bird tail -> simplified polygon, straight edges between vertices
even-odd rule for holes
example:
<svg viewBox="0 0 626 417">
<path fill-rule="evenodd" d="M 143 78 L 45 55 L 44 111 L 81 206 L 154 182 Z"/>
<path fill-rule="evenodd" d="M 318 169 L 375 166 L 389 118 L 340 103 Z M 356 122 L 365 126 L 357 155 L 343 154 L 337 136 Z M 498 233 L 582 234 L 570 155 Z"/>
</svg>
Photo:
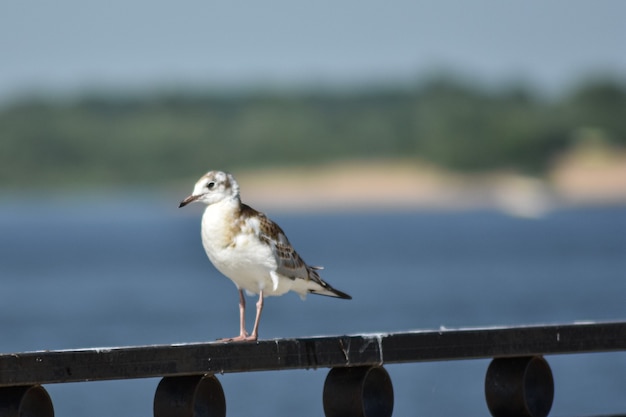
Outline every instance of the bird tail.
<svg viewBox="0 0 626 417">
<path fill-rule="evenodd" d="M 307 266 L 309 278 L 308 292 L 315 294 L 333 297 L 344 299 L 353 299 L 350 295 L 334 288 L 320 277 L 317 271 L 323 269 L 323 267 L 315 266 Z"/>
</svg>

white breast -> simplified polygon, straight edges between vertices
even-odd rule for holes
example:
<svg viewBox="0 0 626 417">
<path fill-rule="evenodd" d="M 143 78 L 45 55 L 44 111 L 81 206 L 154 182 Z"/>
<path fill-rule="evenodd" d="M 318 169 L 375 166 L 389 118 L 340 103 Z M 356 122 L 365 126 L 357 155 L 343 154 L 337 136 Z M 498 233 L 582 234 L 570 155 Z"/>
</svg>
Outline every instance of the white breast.
<svg viewBox="0 0 626 417">
<path fill-rule="evenodd" d="M 264 295 L 282 295 L 290 289 L 292 280 L 275 274 L 277 265 L 271 247 L 258 238 L 258 221 L 252 218 L 247 219 L 242 224 L 242 219 L 237 218 L 238 201 L 224 201 L 207 206 L 202 218 L 202 242 L 209 259 L 219 271 L 234 282 L 238 288 L 242 288 L 251 293 L 258 294 L 260 290 L 264 290 Z"/>
</svg>

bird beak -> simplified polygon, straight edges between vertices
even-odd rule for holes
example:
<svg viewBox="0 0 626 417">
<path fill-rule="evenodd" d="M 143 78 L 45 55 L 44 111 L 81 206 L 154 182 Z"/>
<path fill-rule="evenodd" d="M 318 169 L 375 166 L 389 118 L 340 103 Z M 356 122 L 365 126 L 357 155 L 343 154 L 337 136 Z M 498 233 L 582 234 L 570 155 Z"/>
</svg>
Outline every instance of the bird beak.
<svg viewBox="0 0 626 417">
<path fill-rule="evenodd" d="M 179 207 L 180 208 L 181 208 L 197 200 L 200 196 L 201 195 L 190 195 L 180 202 Z"/>
</svg>

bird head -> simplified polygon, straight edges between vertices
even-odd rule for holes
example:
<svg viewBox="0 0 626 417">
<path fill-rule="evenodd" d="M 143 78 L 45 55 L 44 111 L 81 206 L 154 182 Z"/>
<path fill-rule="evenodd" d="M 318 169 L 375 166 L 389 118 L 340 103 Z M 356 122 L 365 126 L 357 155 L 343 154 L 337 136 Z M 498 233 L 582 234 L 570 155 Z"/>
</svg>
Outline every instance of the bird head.
<svg viewBox="0 0 626 417">
<path fill-rule="evenodd" d="M 231 174 L 219 171 L 209 171 L 196 182 L 192 194 L 180 202 L 179 208 L 196 201 L 204 203 L 208 205 L 217 203 L 224 200 L 230 199 L 239 198 L 239 186 L 235 179 Z"/>
</svg>

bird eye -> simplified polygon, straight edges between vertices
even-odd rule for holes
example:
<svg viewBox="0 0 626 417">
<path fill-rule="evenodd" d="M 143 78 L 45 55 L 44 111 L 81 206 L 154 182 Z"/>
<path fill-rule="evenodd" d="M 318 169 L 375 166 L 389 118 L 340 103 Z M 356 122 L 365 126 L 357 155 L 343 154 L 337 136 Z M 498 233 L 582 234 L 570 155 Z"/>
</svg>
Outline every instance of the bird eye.
<svg viewBox="0 0 626 417">
<path fill-rule="evenodd" d="M 214 188 L 215 184 L 215 182 L 209 182 L 206 186 L 206 188 L 210 190 Z"/>
</svg>

